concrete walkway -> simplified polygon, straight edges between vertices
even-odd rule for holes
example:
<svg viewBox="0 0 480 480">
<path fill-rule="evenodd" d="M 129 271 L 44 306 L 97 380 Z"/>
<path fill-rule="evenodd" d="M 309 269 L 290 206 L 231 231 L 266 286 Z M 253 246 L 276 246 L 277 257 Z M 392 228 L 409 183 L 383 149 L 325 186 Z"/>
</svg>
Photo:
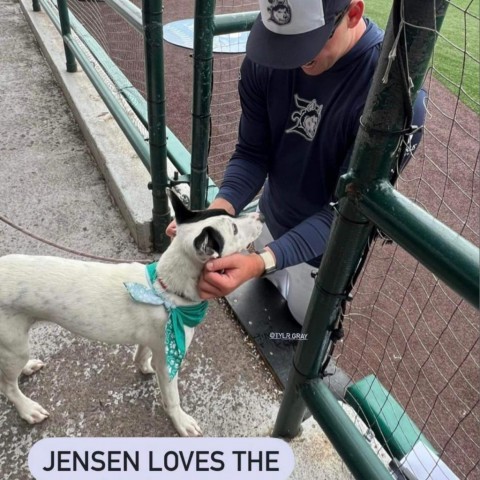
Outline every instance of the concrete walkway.
<svg viewBox="0 0 480 480">
<path fill-rule="evenodd" d="M 129 204 L 148 203 L 144 167 L 139 164 L 137 176 L 124 182 L 126 191 L 134 184 L 139 191 L 127 192 L 128 200 L 117 199 L 121 183 L 112 181 L 100 160 L 103 149 L 89 139 L 81 120 L 76 120 L 66 99 L 83 92 L 91 99 L 89 127 L 105 143 L 123 144 L 121 135 L 82 73 L 76 73 L 69 93 L 63 91 L 41 51 L 19 3 L 14 0 L 0 0 L 0 215 L 46 239 L 74 249 L 101 256 L 128 259 L 148 259 L 150 255 L 139 252 L 128 224 L 138 213 L 126 211 Z M 134 368 L 132 360 L 133 347 L 110 346 L 86 341 L 50 324 L 34 326 L 31 333 L 31 355 L 45 361 L 46 367 L 39 373 L 21 380 L 21 388 L 50 411 L 50 419 L 37 426 L 31 426 L 22 421 L 5 398 L 0 397 L 0 478 L 4 480 L 30 480 L 27 458 L 30 449 L 37 440 L 49 437 L 168 437 L 177 435 L 162 410 L 154 378 L 143 376 Z M 180 377 L 180 387 L 184 408 L 201 422 L 206 437 L 255 437 L 268 436 L 273 426 L 281 395 L 249 341 L 222 302 L 211 302 L 208 319 L 198 330 Z M 289 478 L 302 480 L 351 478 L 349 473 L 315 423 L 311 420 L 306 423 L 303 435 L 291 443 L 297 465 Z M 0 222 L 0 255 L 11 253 L 44 254 L 70 257 L 75 256 L 39 242 Z M 47 28 L 48 35 L 41 40 L 60 59 L 62 54 L 61 43 L 55 30 Z M 48 24 L 45 13 L 32 13 L 30 3 L 25 3 L 28 14 L 38 24 Z"/>
</svg>

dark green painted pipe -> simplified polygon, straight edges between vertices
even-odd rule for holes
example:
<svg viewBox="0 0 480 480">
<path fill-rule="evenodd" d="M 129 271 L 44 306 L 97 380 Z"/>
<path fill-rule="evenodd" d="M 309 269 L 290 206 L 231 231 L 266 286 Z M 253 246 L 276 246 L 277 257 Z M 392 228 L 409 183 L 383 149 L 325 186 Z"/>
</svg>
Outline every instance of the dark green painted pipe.
<svg viewBox="0 0 480 480">
<path fill-rule="evenodd" d="M 210 125 L 211 119 L 211 113 L 210 109 L 212 92 L 213 52 L 214 20 L 215 0 L 197 0 L 195 4 L 194 34 L 193 71 L 192 131 L 191 183 L 191 206 L 195 209 L 205 208 L 206 202 L 208 181 L 207 170 L 211 129 Z"/>
<path fill-rule="evenodd" d="M 164 252 L 170 243 L 165 231 L 171 219 L 170 210 L 166 193 L 166 188 L 169 184 L 167 169 L 167 157 L 166 134 L 164 71 L 163 36 L 163 0 L 142 0 L 142 6 L 144 32 L 145 64 L 150 152 L 153 206 L 153 244 L 156 251 Z"/>
<path fill-rule="evenodd" d="M 75 55 L 86 74 L 122 130 L 141 160 L 148 170 L 150 166 L 150 160 L 147 146 L 143 137 L 139 132 L 113 94 L 105 84 L 92 65 L 90 60 L 76 42 L 71 36 L 65 36 L 64 40 Z"/>
<path fill-rule="evenodd" d="M 252 11 L 250 12 L 243 12 L 230 14 L 214 15 L 214 35 L 220 35 L 241 32 L 250 30 L 260 11 Z"/>
<path fill-rule="evenodd" d="M 249 12 L 242 12 L 230 14 L 214 15 L 214 35 L 218 35 L 241 32 L 250 30 L 255 20 L 258 15 L 259 11 L 253 11 Z M 141 9 L 132 3 L 121 0 L 105 0 L 105 3 L 118 13 L 134 28 L 139 32 L 143 34 L 142 18 Z"/>
<path fill-rule="evenodd" d="M 121 0 L 105 0 L 105 3 L 118 13 L 122 17 L 133 27 L 140 33 L 143 35 L 143 31 L 142 14 L 141 9 L 139 8 L 133 3 L 129 1 Z"/>
<path fill-rule="evenodd" d="M 363 480 L 392 480 L 392 475 L 384 465 L 340 405 L 338 401 L 328 388 L 320 379 L 307 381 L 301 388 L 301 393 L 314 417 L 355 478 Z"/>
<path fill-rule="evenodd" d="M 182 175 L 191 175 L 193 185 L 192 204 L 202 209 L 206 200 L 207 204 L 211 203 L 219 190 L 210 178 L 205 179 L 207 168 L 202 159 L 208 155 L 208 140 L 210 133 L 210 123 L 209 116 L 205 117 L 203 112 L 210 112 L 210 79 L 208 89 L 202 87 L 194 101 L 197 106 L 194 110 L 195 126 L 192 125 L 194 138 L 198 138 L 197 142 L 193 142 L 195 173 L 192 172 L 192 162 L 191 155 L 170 129 L 166 128 L 167 142 L 167 156 Z M 241 14 L 223 15 L 218 16 L 220 25 L 217 34 L 224 33 L 231 33 L 245 29 L 249 29 L 258 12 L 246 12 Z M 123 17 L 139 32 L 143 34 L 142 17 L 141 9 L 131 3 L 120 0 L 105 0 L 108 5 Z M 133 87 L 120 90 L 130 105 L 144 125 L 147 126 L 146 111 L 141 102 L 142 98 Z M 211 69 L 208 61 L 204 72 L 204 63 L 201 56 L 197 58 L 198 64 L 194 68 L 200 79 L 204 79 L 206 75 L 211 75 Z M 206 7 L 213 14 L 215 5 Z M 209 47 L 202 44 L 200 51 Z M 208 40 L 203 37 L 202 42 Z M 229 24 L 234 21 L 234 26 Z"/>
<path fill-rule="evenodd" d="M 87 31 L 70 11 L 70 20 L 72 28 L 82 40 L 102 68 L 114 84 L 118 91 L 125 99 L 145 128 L 148 128 L 148 113 L 147 102 L 130 81 L 119 68 L 111 59 L 105 51 L 92 35 Z M 172 163 L 182 175 L 190 174 L 190 154 L 170 129 L 166 126 L 167 144 L 167 154 Z M 132 4 L 137 9 L 141 18 L 141 10 Z M 214 186 L 213 182 L 210 183 Z"/>
<path fill-rule="evenodd" d="M 477 308 L 479 307 L 480 282 L 479 278 L 480 266 L 480 252 L 478 248 L 398 192 L 387 182 L 380 182 L 371 187 L 362 194 L 357 207 L 384 232 L 403 248 L 416 258 L 433 273 Z"/>
<path fill-rule="evenodd" d="M 88 77 L 129 141 L 135 150 L 144 165 L 150 171 L 150 162 L 148 148 L 143 137 L 138 130 L 133 124 L 116 98 L 106 85 L 93 66 L 90 58 L 87 57 L 82 49 L 77 44 L 75 40 L 70 35 L 63 38 L 73 52 L 85 73 Z M 61 26 L 56 12 L 52 7 L 51 2 L 40 0 L 41 6 L 59 32 L 61 32 Z"/>
<path fill-rule="evenodd" d="M 88 34 L 78 21 L 74 23 L 72 14 L 71 13 L 72 27 L 76 32 L 78 28 L 78 33 L 119 91 L 134 111 L 144 126 L 148 129 L 148 120 L 147 105 L 146 101 L 143 97 L 135 88 L 119 68 L 115 64 L 94 38 Z M 167 145 L 167 155 L 171 162 L 181 175 L 190 175 L 191 171 L 191 154 L 168 127 L 166 127 Z M 129 2 L 125 2 L 121 0 L 106 0 L 106 3 L 110 6 L 122 16 L 143 35 L 142 18 L 141 9 Z M 208 186 L 207 203 L 211 203 L 215 196 L 218 190 L 213 181 L 209 177 Z"/>
<path fill-rule="evenodd" d="M 418 2 L 407 0 L 408 4 L 403 5 L 396 0 L 393 5 L 399 4 L 405 16 L 404 34 L 406 39 L 401 38 L 395 49 L 395 33 L 393 26 L 393 13 L 391 13 L 387 27 L 381 56 L 372 83 L 382 87 L 371 89 L 364 111 L 360 129 L 357 137 L 348 175 L 349 179 L 339 183 L 336 196 L 350 195 L 345 187 L 352 184 L 349 177 L 354 177 L 356 186 L 373 181 L 390 178 L 390 172 L 395 165 L 400 151 L 399 146 L 405 137 L 400 133 L 406 127 L 405 122 L 408 111 L 405 105 L 405 99 L 410 95 L 410 102 L 413 106 L 416 93 L 423 83 L 437 36 L 435 29 L 441 25 L 449 2 L 445 0 Z M 408 63 L 403 74 L 401 67 L 399 47 L 405 44 L 407 48 Z M 405 94 L 404 88 L 408 88 L 409 92 Z M 353 188 L 350 192 L 354 195 Z"/>
<path fill-rule="evenodd" d="M 98 43 L 92 35 L 87 32 L 70 10 L 69 15 L 71 26 L 108 76 L 115 85 L 119 93 L 123 96 L 144 126 L 148 129 L 148 121 L 147 102 Z M 141 135 L 133 133 L 135 126 L 126 126 L 130 120 L 128 116 L 122 119 L 123 106 L 111 107 L 112 103 L 119 103 L 113 95 L 109 95 L 106 89 L 101 95 L 115 118 L 147 169 L 150 173 L 150 159 L 148 149 Z M 167 155 L 176 169 L 183 175 L 190 175 L 190 153 L 167 126 L 166 128 L 167 142 Z M 60 24 L 56 13 L 51 7 L 49 2 L 45 2 L 45 10 L 55 27 L 61 32 Z M 98 85 L 102 80 L 91 66 L 90 61 L 88 67 L 88 75 L 97 90 L 100 89 Z M 215 197 L 218 190 L 213 181 L 209 178 L 207 202 L 210 203 Z M 141 20 L 141 9 L 131 4 L 128 10 L 135 10 Z M 108 94 L 107 100 L 103 97 Z M 119 0 L 115 0 L 119 5 Z"/>
<path fill-rule="evenodd" d="M 333 224 L 331 238 L 329 242 L 320 267 L 306 314 L 302 332 L 307 334 L 308 341 L 299 342 L 296 348 L 292 367 L 288 376 L 288 381 L 273 432 L 273 437 L 294 438 L 300 431 L 300 426 L 305 413 L 305 404 L 299 389 L 304 382 L 318 377 L 323 360 L 327 352 L 331 330 L 337 320 L 341 303 L 344 298 L 345 289 L 359 261 L 362 252 L 373 227 L 358 211 L 352 203 L 343 198 L 340 203 L 341 215 L 336 217 Z"/>
<path fill-rule="evenodd" d="M 58 0 L 58 10 L 61 27 L 62 36 L 67 36 L 71 34 L 69 15 L 68 9 L 67 0 Z M 67 72 L 72 72 L 72 73 L 77 71 L 77 64 L 74 56 L 68 45 L 64 42 L 65 53 L 66 57 L 66 68 Z"/>
</svg>

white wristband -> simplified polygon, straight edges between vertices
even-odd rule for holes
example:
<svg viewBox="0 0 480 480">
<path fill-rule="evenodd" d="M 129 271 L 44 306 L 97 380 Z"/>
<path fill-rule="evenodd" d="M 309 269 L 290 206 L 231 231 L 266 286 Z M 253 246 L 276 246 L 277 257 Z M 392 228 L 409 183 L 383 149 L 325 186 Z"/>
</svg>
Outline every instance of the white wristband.
<svg viewBox="0 0 480 480">
<path fill-rule="evenodd" d="M 265 270 L 264 271 L 263 276 L 273 273 L 276 269 L 276 262 L 275 258 L 273 254 L 270 250 L 266 249 L 262 249 L 261 251 L 257 252 L 259 254 L 263 261 L 265 266 Z"/>
</svg>

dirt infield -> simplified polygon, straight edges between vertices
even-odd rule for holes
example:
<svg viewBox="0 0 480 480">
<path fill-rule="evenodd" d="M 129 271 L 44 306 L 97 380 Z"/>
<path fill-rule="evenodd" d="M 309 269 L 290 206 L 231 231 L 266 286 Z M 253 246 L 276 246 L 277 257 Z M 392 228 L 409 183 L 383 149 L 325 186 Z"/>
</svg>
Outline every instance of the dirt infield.
<svg viewBox="0 0 480 480">
<path fill-rule="evenodd" d="M 370 255 L 370 259 L 358 285 L 346 322 L 347 333 L 338 362 L 355 380 L 374 372 L 400 402 L 453 470 L 461 478 L 480 478 L 478 431 L 480 413 L 479 398 L 479 332 L 478 312 L 451 291 L 396 245 L 377 242 Z M 475 244 L 479 245 L 479 193 L 480 189 L 479 148 L 479 118 L 429 74 L 425 83 L 429 93 L 428 114 L 423 141 L 398 183 L 398 189 L 443 222 Z M 216 55 L 214 91 L 212 106 L 213 124 L 209 172 L 217 183 L 221 180 L 223 170 L 234 145 L 239 112 L 236 85 L 242 55 Z M 110 55 L 124 71 L 136 88 L 144 93 L 143 52 L 143 38 L 103 3 L 71 2 L 74 12 L 86 23 L 95 18 L 94 33 Z M 167 124 L 187 148 L 191 148 L 192 51 L 165 43 L 165 68 L 167 99 Z M 193 17 L 193 2 L 186 0 L 166 0 L 164 22 Z M 256 2 L 233 2 L 216 13 L 256 9 Z"/>
</svg>

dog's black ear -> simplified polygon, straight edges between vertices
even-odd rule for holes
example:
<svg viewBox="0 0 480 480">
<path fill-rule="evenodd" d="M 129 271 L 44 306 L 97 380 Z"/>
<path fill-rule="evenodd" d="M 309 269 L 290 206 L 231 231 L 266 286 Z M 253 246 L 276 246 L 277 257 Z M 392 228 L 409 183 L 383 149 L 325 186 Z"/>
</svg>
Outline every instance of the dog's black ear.
<svg viewBox="0 0 480 480">
<path fill-rule="evenodd" d="M 235 217 L 226 211 L 227 210 L 216 208 L 217 209 L 195 210 L 188 209 L 177 194 L 171 189 L 167 188 L 166 190 L 172 204 L 175 213 L 175 217 L 177 225 L 184 223 L 192 223 L 204 220 L 211 217 L 224 215 L 232 217 Z"/>
<path fill-rule="evenodd" d="M 178 224 L 185 223 L 192 220 L 195 215 L 195 213 L 189 210 L 184 204 L 177 194 L 171 189 L 167 188 L 167 193 L 170 199 L 175 215 L 176 223 Z"/>
<path fill-rule="evenodd" d="M 200 258 L 201 258 L 205 261 L 212 257 L 215 258 L 220 257 L 222 253 L 224 245 L 224 238 L 217 230 L 212 227 L 205 227 L 199 235 L 195 238 L 194 242 L 194 246 L 196 251 Z"/>
</svg>

